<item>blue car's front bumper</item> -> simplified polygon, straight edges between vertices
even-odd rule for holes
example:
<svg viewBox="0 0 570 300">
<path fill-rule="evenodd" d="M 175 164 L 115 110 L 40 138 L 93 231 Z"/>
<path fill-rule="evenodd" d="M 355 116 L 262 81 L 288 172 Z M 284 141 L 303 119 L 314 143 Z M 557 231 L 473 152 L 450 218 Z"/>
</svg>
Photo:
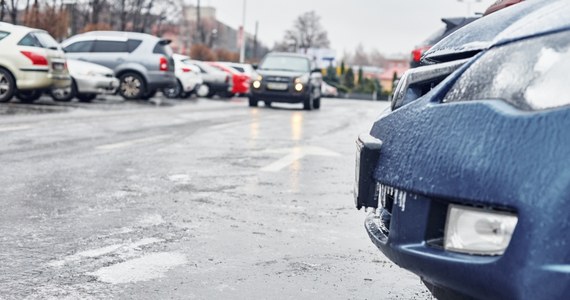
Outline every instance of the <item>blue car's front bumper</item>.
<svg viewBox="0 0 570 300">
<path fill-rule="evenodd" d="M 521 112 L 499 101 L 474 101 L 467 103 L 441 104 L 429 99 L 422 99 L 380 119 L 372 129 L 371 135 L 383 143 L 373 176 L 375 181 L 407 193 L 405 206 L 394 206 L 387 230 L 379 219 L 370 214 L 366 221 L 366 228 L 373 241 L 383 253 L 400 266 L 413 272 L 432 284 L 465 295 L 481 299 L 562 299 L 570 295 L 570 220 L 567 214 L 570 203 L 570 109 L 561 109 L 539 112 Z M 518 223 L 509 246 L 502 256 L 479 256 L 455 253 L 443 249 L 440 242 L 443 235 L 448 204 L 458 204 L 509 210 L 518 216 Z"/>
</svg>

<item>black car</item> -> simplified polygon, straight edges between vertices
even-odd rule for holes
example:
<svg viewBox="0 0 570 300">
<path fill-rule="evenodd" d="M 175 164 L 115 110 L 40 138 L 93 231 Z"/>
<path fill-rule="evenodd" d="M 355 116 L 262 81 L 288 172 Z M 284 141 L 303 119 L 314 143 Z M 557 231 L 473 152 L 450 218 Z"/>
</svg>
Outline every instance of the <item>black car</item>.
<svg viewBox="0 0 570 300">
<path fill-rule="evenodd" d="M 445 26 L 434 33 L 419 45 L 415 47 L 411 54 L 411 58 L 410 65 L 412 69 L 421 65 L 421 59 L 424 53 L 430 49 L 434 45 L 457 30 L 470 23 L 480 18 L 478 15 L 474 17 L 467 17 L 445 18 L 441 19 Z"/>
<path fill-rule="evenodd" d="M 319 109 L 321 104 L 321 95 L 322 75 L 320 70 L 315 68 L 314 62 L 307 56 L 299 54 L 285 53 L 269 53 L 262 61 L 254 75 L 249 100 L 249 107 L 256 107 L 259 101 L 264 101 L 266 106 L 270 106 L 272 102 L 291 103 L 302 103 L 305 110 Z"/>
</svg>

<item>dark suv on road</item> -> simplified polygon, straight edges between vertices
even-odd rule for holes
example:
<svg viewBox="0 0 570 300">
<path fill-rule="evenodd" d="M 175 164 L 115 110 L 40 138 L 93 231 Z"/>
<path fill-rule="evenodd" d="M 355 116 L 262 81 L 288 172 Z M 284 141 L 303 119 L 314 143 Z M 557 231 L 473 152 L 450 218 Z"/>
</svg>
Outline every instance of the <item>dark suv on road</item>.
<svg viewBox="0 0 570 300">
<path fill-rule="evenodd" d="M 129 32 L 97 31 L 74 36 L 62 43 L 66 56 L 70 58 L 103 65 L 114 70 L 116 76 L 120 81 L 119 94 L 126 99 L 147 99 L 153 97 L 157 90 L 173 86 L 177 83 L 174 73 L 174 61 L 172 57 L 173 53 L 169 45 L 170 41 L 159 38 L 148 34 Z"/>
<path fill-rule="evenodd" d="M 438 299 L 567 299 L 570 294 L 570 219 L 568 215 L 570 194 L 570 90 L 568 83 L 570 52 L 570 5 L 567 0 L 529 0 L 484 17 L 450 35 L 425 54 L 421 66 L 406 73 L 397 87 L 391 107 L 380 116 L 370 131 L 357 140 L 357 160 L 355 198 L 357 208 L 367 208 L 365 227 L 372 241 L 385 255 L 399 266 L 417 274 Z"/>
<path fill-rule="evenodd" d="M 293 103 L 302 103 L 305 110 L 319 109 L 321 105 L 321 95 L 322 75 L 320 70 L 315 67 L 314 61 L 307 56 L 299 54 L 285 53 L 270 53 L 261 62 L 252 78 L 251 90 L 251 94 L 249 98 L 249 105 L 253 107 L 257 106 L 260 100 L 264 101 L 266 106 L 270 106 L 272 102 Z"/>
</svg>

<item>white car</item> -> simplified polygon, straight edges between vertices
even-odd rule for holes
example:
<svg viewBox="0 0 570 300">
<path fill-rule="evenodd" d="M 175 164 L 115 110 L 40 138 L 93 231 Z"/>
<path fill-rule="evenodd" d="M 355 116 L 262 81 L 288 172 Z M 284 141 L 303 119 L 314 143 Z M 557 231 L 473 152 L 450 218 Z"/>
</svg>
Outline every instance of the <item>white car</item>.
<svg viewBox="0 0 570 300">
<path fill-rule="evenodd" d="M 255 71 L 252 65 L 248 64 L 244 64 L 231 62 L 218 62 L 232 68 L 236 70 L 241 73 L 248 75 L 251 78 L 253 78 L 253 75 Z"/>
<path fill-rule="evenodd" d="M 190 59 L 190 57 L 177 54 L 174 54 L 173 57 L 175 65 L 175 74 L 177 79 L 177 83 L 175 87 L 163 89 L 163 94 L 168 98 L 186 98 L 188 97 L 197 91 L 199 87 L 203 84 L 203 80 L 201 75 L 200 70 L 183 62 Z"/>
<path fill-rule="evenodd" d="M 100 65 L 82 61 L 68 59 L 67 64 L 72 80 L 71 86 L 67 88 L 53 88 L 51 91 L 52 98 L 57 101 L 70 101 L 77 96 L 80 102 L 89 102 L 95 99 L 98 94 L 115 94 L 119 85 L 119 80 L 115 78 L 113 70 Z"/>
<path fill-rule="evenodd" d="M 0 102 L 10 101 L 14 95 L 23 102 L 32 102 L 40 98 L 43 92 L 54 87 L 66 88 L 70 86 L 71 80 L 67 70 L 65 56 L 60 46 L 46 31 L 0 22 Z"/>
<path fill-rule="evenodd" d="M 323 81 L 321 88 L 321 94 L 325 97 L 331 98 L 335 98 L 339 96 L 338 89 L 335 87 L 330 85 Z"/>
</svg>

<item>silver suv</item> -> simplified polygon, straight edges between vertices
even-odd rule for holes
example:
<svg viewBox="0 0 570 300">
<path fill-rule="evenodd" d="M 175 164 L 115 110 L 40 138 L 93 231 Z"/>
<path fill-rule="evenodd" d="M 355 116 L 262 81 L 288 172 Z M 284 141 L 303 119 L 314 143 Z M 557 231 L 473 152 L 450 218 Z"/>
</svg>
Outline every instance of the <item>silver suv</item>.
<svg viewBox="0 0 570 300">
<path fill-rule="evenodd" d="M 130 32 L 96 31 L 77 35 L 66 40 L 62 44 L 67 57 L 102 65 L 114 70 L 116 76 L 120 81 L 119 94 L 126 99 L 148 99 L 154 96 L 157 90 L 170 87 L 176 85 L 176 78 L 174 74 L 174 62 L 172 56 L 173 52 L 169 45 L 170 41 L 146 34 Z"/>
</svg>

